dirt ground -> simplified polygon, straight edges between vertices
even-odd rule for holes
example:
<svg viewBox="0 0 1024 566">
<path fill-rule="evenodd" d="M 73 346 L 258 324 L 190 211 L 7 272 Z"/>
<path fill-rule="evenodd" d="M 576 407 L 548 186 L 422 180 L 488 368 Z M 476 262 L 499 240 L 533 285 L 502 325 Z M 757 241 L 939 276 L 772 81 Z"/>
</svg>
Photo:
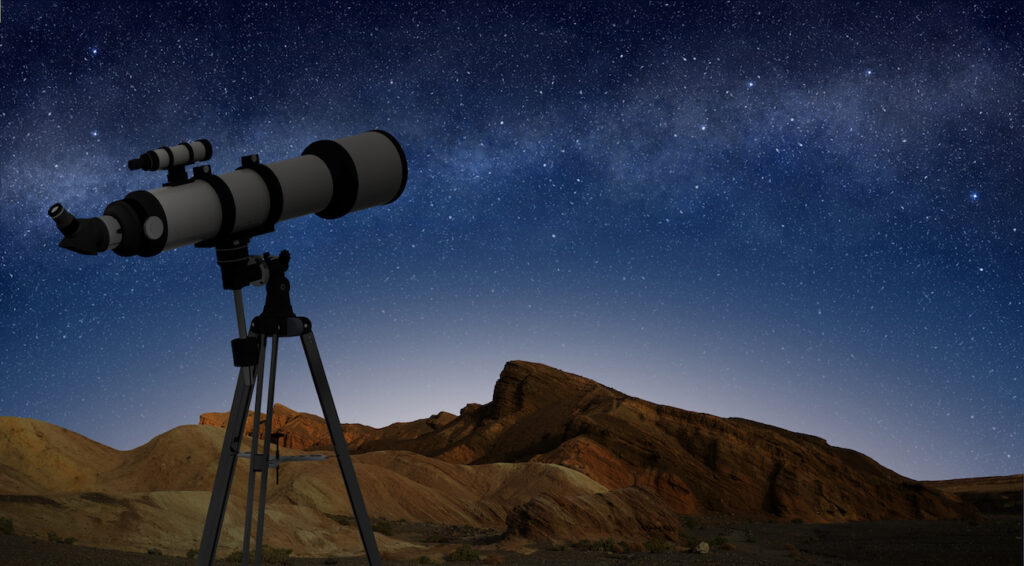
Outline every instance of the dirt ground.
<svg viewBox="0 0 1024 566">
<path fill-rule="evenodd" d="M 396 527 L 395 537 L 422 542 L 429 536 L 438 541 L 422 554 L 434 564 L 444 563 L 442 556 L 459 544 L 469 543 L 477 552 L 482 560 L 466 564 L 502 564 L 510 566 L 600 566 L 623 565 L 652 566 L 698 564 L 706 566 L 803 565 L 850 565 L 923 566 L 977 564 L 1014 566 L 1022 564 L 1022 519 L 1014 515 L 989 516 L 981 523 L 957 521 L 888 521 L 825 525 L 782 523 L 735 523 L 724 519 L 700 518 L 689 521 L 681 530 L 692 546 L 703 540 L 711 545 L 708 554 L 689 553 L 678 546 L 661 552 L 609 552 L 598 550 L 583 551 L 571 546 L 564 549 L 540 549 L 528 555 L 499 550 L 493 533 L 471 532 L 446 532 L 443 537 L 434 529 L 411 525 Z M 0 535 L 0 566 L 185 566 L 195 563 L 183 557 L 160 556 L 96 549 L 14 535 Z M 289 564 L 296 566 L 335 564 L 342 566 L 364 566 L 368 561 L 363 557 L 332 558 L 291 558 Z M 419 563 L 416 556 L 398 560 L 386 557 L 384 565 L 393 566 Z"/>
</svg>

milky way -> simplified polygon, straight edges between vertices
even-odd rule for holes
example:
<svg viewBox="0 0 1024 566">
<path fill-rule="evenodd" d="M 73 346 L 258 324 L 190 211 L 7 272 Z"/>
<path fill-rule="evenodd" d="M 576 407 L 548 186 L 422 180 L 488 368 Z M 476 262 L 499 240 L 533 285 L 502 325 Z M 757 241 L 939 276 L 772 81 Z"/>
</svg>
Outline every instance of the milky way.
<svg viewBox="0 0 1024 566">
<path fill-rule="evenodd" d="M 487 400 L 504 361 L 538 361 L 593 378 L 633 396 L 694 411 L 747 418 L 823 437 L 918 480 L 1021 472 L 1024 230 L 1024 38 L 1020 3 L 861 3 L 856 7 L 798 2 L 624 3 L 578 7 L 488 3 L 310 6 L 306 3 L 171 3 L 43 5 L 5 2 L 0 25 L 0 238 L 1 414 L 44 419 L 124 450 L 174 426 L 197 422 L 200 412 L 228 410 L 235 378 L 228 343 L 235 333 L 231 294 L 221 288 L 212 250 L 187 247 L 150 257 L 79 256 L 57 247 L 60 237 L 45 211 L 58 200 L 79 217 L 94 216 L 130 191 L 157 187 L 165 180 L 155 173 L 128 172 L 126 161 L 149 149 L 201 137 L 212 141 L 214 173 L 235 169 L 241 156 L 257 152 L 264 163 L 294 157 L 310 143 L 379 128 L 394 134 L 409 156 L 409 185 L 399 201 L 329 222 L 313 216 L 288 221 L 251 244 L 253 253 L 291 251 L 294 309 L 312 319 L 343 421 L 379 426 Z M 284 341 L 277 400 L 296 409 L 316 412 L 316 399 L 297 344 Z M 248 289 L 249 315 L 261 307 L 260 290 Z"/>
</svg>

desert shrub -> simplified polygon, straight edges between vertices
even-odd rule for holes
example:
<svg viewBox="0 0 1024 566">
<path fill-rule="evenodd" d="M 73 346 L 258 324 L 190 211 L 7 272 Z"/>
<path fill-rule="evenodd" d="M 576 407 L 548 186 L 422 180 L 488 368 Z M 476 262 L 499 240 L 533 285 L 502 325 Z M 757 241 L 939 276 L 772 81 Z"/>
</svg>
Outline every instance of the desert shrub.
<svg viewBox="0 0 1024 566">
<path fill-rule="evenodd" d="M 327 514 L 326 516 L 331 519 L 343 526 L 348 526 L 351 524 L 351 520 L 347 517 L 343 515 L 331 514 Z"/>
<path fill-rule="evenodd" d="M 12 520 L 6 517 L 0 517 L 0 533 L 9 535 L 14 533 Z"/>
<path fill-rule="evenodd" d="M 147 554 L 150 555 L 155 555 L 159 556 L 164 554 L 163 553 L 160 549 L 156 548 L 151 548 L 147 550 Z"/>
<path fill-rule="evenodd" d="M 386 519 L 382 519 L 373 524 L 373 530 L 386 536 L 392 536 L 394 533 L 394 528 L 391 522 Z"/>
<path fill-rule="evenodd" d="M 564 545 L 560 545 L 552 547 L 550 550 L 562 552 L 560 551 L 565 551 L 568 549 L 567 545 L 562 544 Z"/>
<path fill-rule="evenodd" d="M 417 559 L 417 563 L 422 564 L 430 564 L 432 563 L 432 559 L 427 556 L 423 555 L 425 556 L 421 556 Z"/>
<path fill-rule="evenodd" d="M 621 552 L 623 547 L 610 538 L 593 541 L 588 540 L 590 539 L 585 539 L 578 541 L 571 546 L 575 549 L 586 551 L 619 552 Z"/>
<path fill-rule="evenodd" d="M 189 549 L 186 554 L 186 558 L 190 559 L 196 557 L 198 553 L 197 549 Z"/>
<path fill-rule="evenodd" d="M 735 550 L 735 546 L 731 543 L 730 542 L 726 542 L 719 547 L 721 550 L 725 550 L 727 551 L 731 550 Z"/>
<path fill-rule="evenodd" d="M 446 536 L 440 533 L 435 533 L 430 535 L 426 538 L 426 542 L 431 543 L 437 543 L 442 544 L 450 542 L 450 539 Z"/>
<path fill-rule="evenodd" d="M 290 564 L 290 556 L 293 550 L 273 547 L 268 545 L 263 545 L 261 549 L 261 562 L 268 564 L 281 564 L 285 565 Z M 230 562 L 241 562 L 243 556 L 242 551 L 238 550 L 230 555 L 225 559 Z M 254 550 L 249 550 L 249 562 L 252 563 L 255 558 Z"/>
<path fill-rule="evenodd" d="M 668 543 L 664 538 L 658 537 L 650 539 L 644 543 L 644 547 L 648 552 L 655 553 L 661 553 L 668 550 Z"/>
<path fill-rule="evenodd" d="M 54 532 L 50 531 L 47 535 L 48 541 L 63 544 L 68 544 L 70 545 L 75 543 L 77 539 L 73 537 L 69 537 L 63 538 L 59 536 Z"/>
<path fill-rule="evenodd" d="M 724 545 L 728 543 L 727 539 L 721 536 L 719 536 L 709 542 L 712 547 L 719 547 Z"/>
<path fill-rule="evenodd" d="M 468 544 L 463 544 L 449 554 L 445 555 L 444 559 L 449 562 L 479 561 L 479 553 Z"/>
</svg>

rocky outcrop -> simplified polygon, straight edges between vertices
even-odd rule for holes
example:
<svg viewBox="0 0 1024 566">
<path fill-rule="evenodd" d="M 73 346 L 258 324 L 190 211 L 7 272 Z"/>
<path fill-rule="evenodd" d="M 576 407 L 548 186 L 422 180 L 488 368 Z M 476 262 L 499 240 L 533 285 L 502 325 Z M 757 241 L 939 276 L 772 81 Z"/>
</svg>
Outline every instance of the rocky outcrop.
<svg viewBox="0 0 1024 566">
<path fill-rule="evenodd" d="M 323 418 L 315 415 L 295 411 L 281 404 L 274 404 L 272 432 L 284 434 L 279 440 L 280 446 L 300 450 L 332 450 L 331 440 Z M 364 446 L 370 444 L 380 444 L 382 439 L 387 439 L 384 443 L 392 443 L 406 439 L 414 439 L 446 425 L 457 417 L 445 411 L 427 418 L 408 423 L 397 423 L 378 429 L 358 424 L 347 424 L 343 427 L 348 447 L 355 452 L 367 452 Z M 200 415 L 199 424 L 224 428 L 227 424 L 229 413 L 204 413 Z M 245 434 L 252 436 L 253 412 L 249 411 L 246 419 Z M 260 419 L 259 438 L 263 438 L 266 414 L 262 413 Z"/>
<path fill-rule="evenodd" d="M 829 446 L 824 439 L 738 418 L 728 419 L 656 404 L 631 397 L 586 378 L 537 363 L 513 361 L 506 364 L 494 389 L 493 399 L 487 404 L 466 406 L 457 417 L 448 414 L 380 429 L 345 425 L 353 452 L 380 450 L 406 450 L 460 464 L 532 461 L 559 464 L 583 473 L 613 491 L 636 487 L 653 494 L 673 512 L 686 514 L 714 512 L 812 522 L 833 522 L 895 518 L 956 518 L 976 512 L 958 498 L 896 474 L 856 451 Z"/>
</svg>

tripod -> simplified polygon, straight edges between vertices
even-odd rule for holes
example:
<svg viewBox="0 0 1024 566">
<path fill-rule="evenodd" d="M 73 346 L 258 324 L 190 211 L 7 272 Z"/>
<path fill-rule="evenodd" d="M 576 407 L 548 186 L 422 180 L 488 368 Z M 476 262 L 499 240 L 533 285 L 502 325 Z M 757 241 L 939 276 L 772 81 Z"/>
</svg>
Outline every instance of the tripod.
<svg viewBox="0 0 1024 566">
<path fill-rule="evenodd" d="M 238 456 L 250 459 L 241 566 L 248 566 L 255 478 L 257 471 L 261 474 L 261 487 L 257 513 L 256 534 L 253 566 L 260 566 L 266 497 L 269 470 L 287 461 L 327 459 L 320 455 L 275 457 L 270 452 L 274 398 L 279 337 L 299 337 L 301 341 L 368 561 L 370 566 L 381 566 L 381 561 L 354 469 L 309 319 L 295 315 L 290 304 L 290 284 L 285 275 L 291 256 L 285 250 L 278 257 L 249 255 L 247 239 L 216 247 L 225 289 L 233 289 L 240 338 L 232 341 L 234 364 L 240 368 L 196 564 L 200 566 L 212 566 Z M 241 288 L 249 284 L 259 285 L 264 283 L 267 295 L 264 310 L 254 320 L 246 333 Z M 267 338 L 272 340 L 270 368 L 267 378 L 267 404 L 262 452 L 258 451 L 260 417 Z M 254 388 L 256 393 L 251 452 L 241 452 L 245 423 Z"/>
</svg>

